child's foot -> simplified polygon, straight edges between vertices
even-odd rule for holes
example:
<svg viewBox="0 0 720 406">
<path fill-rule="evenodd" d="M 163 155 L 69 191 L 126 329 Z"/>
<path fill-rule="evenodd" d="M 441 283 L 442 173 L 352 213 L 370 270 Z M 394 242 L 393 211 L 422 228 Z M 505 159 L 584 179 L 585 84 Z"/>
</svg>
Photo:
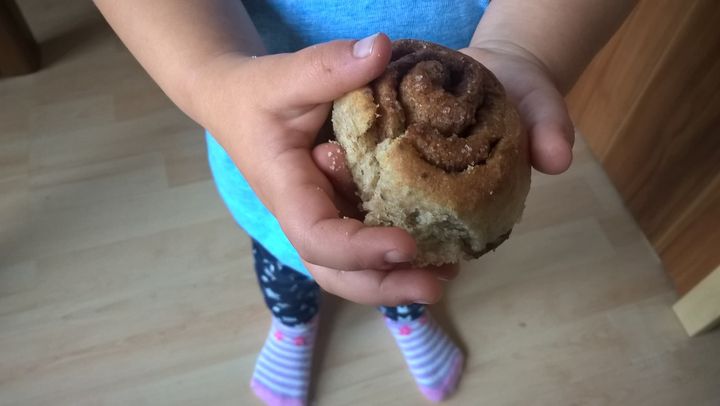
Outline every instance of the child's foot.
<svg viewBox="0 0 720 406">
<path fill-rule="evenodd" d="M 268 336 L 258 358 L 250 385 L 256 396 L 270 406 L 302 406 L 306 404 L 315 334 L 317 327 L 317 317 L 309 323 L 291 327 L 284 325 L 273 316 L 273 322 Z"/>
<path fill-rule="evenodd" d="M 464 358 L 460 350 L 434 321 L 426 311 L 420 318 L 412 321 L 396 321 L 386 318 L 386 323 L 393 335 L 421 392 L 430 400 L 436 402 L 444 400 L 454 392 L 462 371 Z"/>
</svg>

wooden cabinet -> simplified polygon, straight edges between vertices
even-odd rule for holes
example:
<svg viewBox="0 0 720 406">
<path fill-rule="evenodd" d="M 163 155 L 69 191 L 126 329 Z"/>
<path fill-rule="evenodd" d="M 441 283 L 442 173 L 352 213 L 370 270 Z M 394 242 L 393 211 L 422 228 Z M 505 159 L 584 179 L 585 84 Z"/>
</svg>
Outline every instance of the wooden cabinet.
<svg viewBox="0 0 720 406">
<path fill-rule="evenodd" d="M 585 137 L 663 262 L 680 295 L 688 292 L 720 265 L 720 2 L 713 0 L 642 0 L 626 22 L 588 68 L 567 98 L 571 113 L 580 131 Z"/>
</svg>

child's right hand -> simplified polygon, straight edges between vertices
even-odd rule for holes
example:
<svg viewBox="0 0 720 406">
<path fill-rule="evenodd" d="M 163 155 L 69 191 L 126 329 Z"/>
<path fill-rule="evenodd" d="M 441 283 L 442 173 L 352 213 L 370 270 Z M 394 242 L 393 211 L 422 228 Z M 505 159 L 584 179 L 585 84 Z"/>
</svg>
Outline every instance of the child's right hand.
<svg viewBox="0 0 720 406">
<path fill-rule="evenodd" d="M 340 217 L 352 211 L 352 204 L 345 200 L 313 160 L 312 152 L 318 133 L 328 117 L 333 100 L 352 90 L 365 85 L 381 74 L 390 58 L 391 48 L 389 39 L 382 34 L 359 41 L 336 41 L 311 47 L 295 53 L 266 56 L 254 58 L 233 54 L 219 56 L 199 70 L 193 82 L 200 97 L 194 101 L 201 122 L 225 148 L 263 203 L 276 217 L 285 233 L 321 286 L 330 292 L 354 301 L 369 304 L 395 305 L 408 302 L 435 303 L 442 294 L 442 279 L 452 278 L 458 272 L 452 267 L 435 270 L 406 268 L 396 270 L 392 269 L 413 259 L 416 249 L 414 241 L 407 232 L 398 228 L 365 226 L 360 220 Z"/>
</svg>

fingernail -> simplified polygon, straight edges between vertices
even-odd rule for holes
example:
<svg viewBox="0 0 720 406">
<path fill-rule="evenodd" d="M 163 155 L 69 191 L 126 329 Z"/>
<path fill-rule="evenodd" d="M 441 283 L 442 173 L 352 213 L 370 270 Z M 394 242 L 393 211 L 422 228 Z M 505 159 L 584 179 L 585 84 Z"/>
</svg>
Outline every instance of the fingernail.
<svg viewBox="0 0 720 406">
<path fill-rule="evenodd" d="M 384 258 L 386 262 L 394 264 L 398 264 L 408 262 L 410 262 L 413 258 L 406 253 L 402 253 L 398 251 L 394 250 L 386 253 L 385 254 Z"/>
<path fill-rule="evenodd" d="M 389 271 L 395 268 L 395 265 L 390 263 L 385 263 L 387 264 L 383 264 L 377 267 L 377 270 L 382 271 Z"/>
<path fill-rule="evenodd" d="M 374 43 L 378 35 L 379 34 L 375 34 L 370 36 L 356 42 L 353 46 L 353 56 L 356 58 L 365 58 L 372 54 L 373 47 Z"/>
</svg>

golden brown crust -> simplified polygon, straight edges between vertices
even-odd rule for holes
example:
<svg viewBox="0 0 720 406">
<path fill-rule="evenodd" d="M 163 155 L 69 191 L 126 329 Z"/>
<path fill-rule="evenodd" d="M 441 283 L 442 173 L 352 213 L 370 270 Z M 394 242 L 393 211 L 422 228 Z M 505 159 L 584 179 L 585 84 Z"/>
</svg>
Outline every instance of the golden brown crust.
<svg viewBox="0 0 720 406">
<path fill-rule="evenodd" d="M 514 107 L 508 102 L 501 85 L 487 69 L 470 57 L 437 45 L 415 40 L 403 40 L 393 43 L 393 57 L 386 73 L 368 87 L 350 93 L 334 104 L 333 121 L 337 139 L 345 149 L 350 167 L 367 211 L 366 223 L 401 226 L 416 237 L 420 250 L 419 264 L 438 264 L 481 255 L 504 241 L 522 212 L 530 181 L 530 172 L 527 140 Z"/>
</svg>

